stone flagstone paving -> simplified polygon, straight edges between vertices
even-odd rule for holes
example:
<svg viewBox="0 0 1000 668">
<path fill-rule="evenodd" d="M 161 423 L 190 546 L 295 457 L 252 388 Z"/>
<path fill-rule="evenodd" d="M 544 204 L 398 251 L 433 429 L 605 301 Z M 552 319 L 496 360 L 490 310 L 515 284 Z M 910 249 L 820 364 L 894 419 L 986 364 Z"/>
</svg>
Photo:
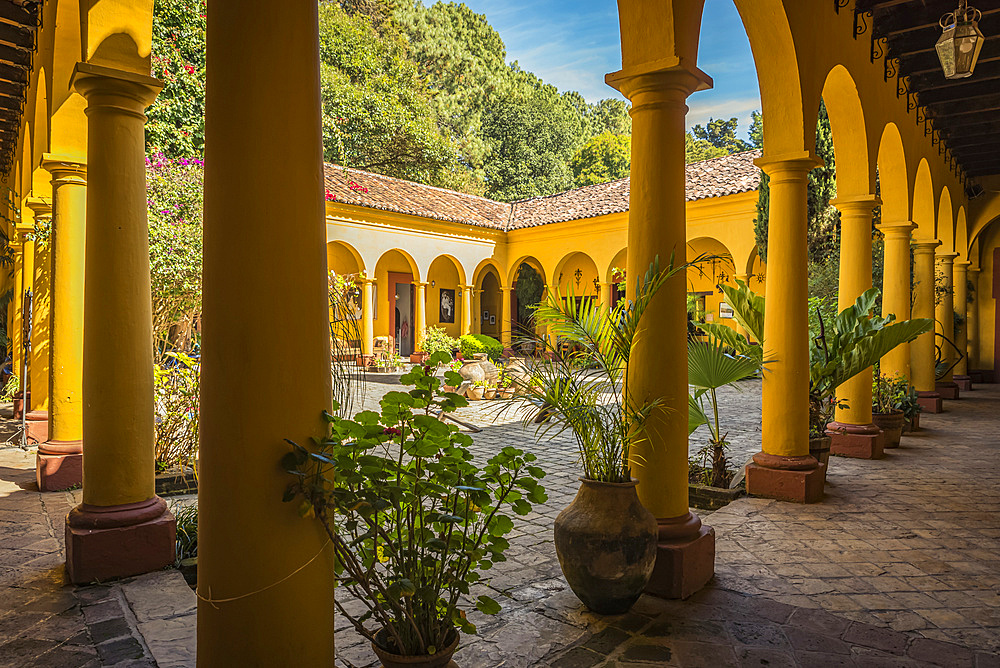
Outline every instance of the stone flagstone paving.
<svg viewBox="0 0 1000 668">
<path fill-rule="evenodd" d="M 809 507 L 746 497 L 703 519 L 718 531 L 717 577 L 706 589 L 684 602 L 644 597 L 629 615 L 602 618 L 587 612 L 569 591 L 559 570 L 550 538 L 555 515 L 571 500 L 577 488 L 574 444 L 567 434 L 537 445 L 510 414 L 493 421 L 496 407 L 483 402 L 460 411 L 460 417 L 485 428 L 474 436 L 477 457 L 513 442 L 535 452 L 548 473 L 545 483 L 551 498 L 517 526 L 508 562 L 496 565 L 489 583 L 505 609 L 495 618 L 473 615 L 481 634 L 464 638 L 457 660 L 461 668 L 700 666 L 934 666 L 1000 667 L 1000 466 L 1000 447 L 992 433 L 1000 388 L 983 385 L 957 402 L 946 402 L 949 413 L 924 417 L 924 432 L 904 437 L 903 446 L 880 461 L 832 460 L 826 501 Z M 42 495 L 34 491 L 33 454 L 0 449 L 0 666 L 194 666 L 194 595 L 172 569 L 110 584 L 75 588 L 64 584 L 61 525 L 66 512 L 79 501 L 79 491 Z M 337 623 L 338 666 L 377 666 L 369 648 L 342 618 Z M 759 414 L 759 392 L 728 394 L 723 414 L 742 421 Z M 759 431 L 744 437 L 734 461 L 759 444 Z M 370 384 L 371 399 L 396 387 Z"/>
</svg>

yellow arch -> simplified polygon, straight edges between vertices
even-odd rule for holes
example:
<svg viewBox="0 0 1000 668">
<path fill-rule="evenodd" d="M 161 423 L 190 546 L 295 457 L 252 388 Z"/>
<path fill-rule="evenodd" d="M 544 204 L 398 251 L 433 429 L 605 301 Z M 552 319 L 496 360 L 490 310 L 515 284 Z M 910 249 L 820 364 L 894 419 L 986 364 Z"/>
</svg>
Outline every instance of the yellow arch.
<svg viewBox="0 0 1000 668">
<path fill-rule="evenodd" d="M 584 257 L 590 264 L 594 271 L 595 276 L 600 276 L 596 261 L 587 253 L 583 251 L 574 251 L 568 252 L 558 261 L 548 284 L 553 289 L 561 285 L 561 281 L 559 276 L 569 262 L 578 256 Z"/>
<path fill-rule="evenodd" d="M 366 268 L 365 263 L 363 258 L 356 248 L 349 243 L 341 240 L 335 240 L 327 242 L 327 247 L 335 245 L 344 248 L 354 259 L 360 273 L 366 273 Z"/>
<path fill-rule="evenodd" d="M 910 202 L 908 177 L 909 171 L 906 166 L 905 151 L 899 130 L 895 123 L 890 122 L 884 127 L 878 150 L 877 159 L 880 193 L 882 202 L 881 219 L 887 222 L 900 222 L 910 220 Z"/>
<path fill-rule="evenodd" d="M 512 264 L 508 274 L 508 285 L 513 286 L 516 280 L 517 274 L 522 263 L 527 263 L 541 275 L 543 280 L 547 280 L 548 275 L 542 264 L 536 257 L 529 255 L 524 255 L 519 258 Z"/>
<path fill-rule="evenodd" d="M 832 129 L 836 168 L 837 191 L 839 196 L 851 196 L 866 195 L 874 192 L 874 172 L 869 163 L 869 148 L 863 107 L 856 82 L 844 66 L 838 64 L 831 69 L 826 78 L 822 92 Z"/>
<path fill-rule="evenodd" d="M 458 276 L 459 284 L 463 285 L 467 285 L 466 280 L 466 275 L 463 265 L 453 255 L 447 254 L 439 254 L 433 259 L 428 267 L 428 274 L 430 274 L 432 268 L 438 261 L 442 259 L 451 263 L 456 269 Z"/>
<path fill-rule="evenodd" d="M 612 275 L 614 269 L 625 269 L 627 257 L 627 247 L 624 247 L 617 253 L 614 256 L 604 272 L 604 281 L 610 283 L 615 281 Z"/>
<path fill-rule="evenodd" d="M 967 218 L 966 210 L 964 206 L 959 206 L 958 212 L 956 217 L 955 232 L 955 250 L 959 253 L 962 260 L 970 259 L 970 246 L 968 237 Z"/>
<path fill-rule="evenodd" d="M 387 249 L 380 254 L 375 266 L 374 271 L 378 272 L 378 267 L 386 257 L 388 255 L 393 252 L 399 253 L 404 259 L 408 265 L 414 281 L 420 280 L 420 275 L 418 265 L 412 256 L 406 251 L 397 247 Z"/>
<path fill-rule="evenodd" d="M 936 226 L 937 214 L 935 207 L 934 187 L 929 165 L 926 158 L 922 158 L 918 165 L 914 187 L 912 209 L 912 220 L 917 226 L 913 233 L 914 239 L 931 240 L 936 238 Z"/>
<path fill-rule="evenodd" d="M 478 264 L 473 273 L 473 283 L 477 288 L 481 288 L 483 280 L 486 274 L 491 269 L 495 272 L 501 288 L 505 287 L 503 283 L 503 277 L 504 273 L 501 268 L 498 262 L 492 258 L 486 258 Z"/>
<path fill-rule="evenodd" d="M 955 223 L 953 202 L 949 188 L 947 186 L 943 186 L 940 196 L 936 229 L 937 237 L 942 243 L 940 250 L 943 252 L 953 252 L 955 249 L 955 240 L 954 229 Z"/>
</svg>

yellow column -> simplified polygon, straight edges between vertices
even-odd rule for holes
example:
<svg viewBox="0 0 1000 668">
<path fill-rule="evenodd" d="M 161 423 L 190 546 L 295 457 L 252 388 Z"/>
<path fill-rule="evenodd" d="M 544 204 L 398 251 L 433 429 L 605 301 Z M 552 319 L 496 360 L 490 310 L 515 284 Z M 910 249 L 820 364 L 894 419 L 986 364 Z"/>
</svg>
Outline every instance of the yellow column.
<svg viewBox="0 0 1000 668">
<path fill-rule="evenodd" d="M 958 257 L 958 253 L 945 253 L 937 252 L 936 257 L 937 264 L 935 274 L 935 280 L 940 279 L 940 285 L 943 289 L 942 293 L 935 303 L 935 331 L 948 340 L 938 340 L 942 353 L 942 361 L 950 365 L 955 361 L 956 355 L 952 345 L 956 343 L 956 334 L 954 324 L 955 300 L 953 278 L 953 270 L 954 260 Z M 936 383 L 936 389 L 941 395 L 943 399 L 958 399 L 958 388 L 953 379 L 954 368 L 947 371 Z"/>
<path fill-rule="evenodd" d="M 14 228 L 9 245 L 14 255 L 13 274 L 13 297 L 11 305 L 11 321 L 9 330 L 11 343 L 12 369 L 12 374 L 18 377 L 23 397 L 27 384 L 24 377 L 24 354 L 23 323 L 24 295 L 23 288 L 25 269 L 25 244 L 18 230 Z"/>
<path fill-rule="evenodd" d="M 979 320 L 980 294 L 978 281 L 979 267 L 970 267 L 967 269 L 968 279 L 973 287 L 972 300 L 967 307 L 967 315 L 966 330 L 967 334 L 968 368 L 970 372 L 979 370 L 980 363 L 979 350 L 980 335 L 979 330 Z"/>
<path fill-rule="evenodd" d="M 807 295 L 807 194 L 808 172 L 820 162 L 813 154 L 805 153 L 759 159 L 757 163 L 770 177 L 768 248 L 768 268 L 766 278 L 767 305 L 764 324 L 765 353 L 770 361 L 764 369 L 762 387 L 762 450 L 747 467 L 747 489 L 751 494 L 798 502 L 817 502 L 823 495 L 823 469 L 809 453 L 809 345 Z"/>
<path fill-rule="evenodd" d="M 472 334 L 472 292 L 473 288 L 469 286 L 459 285 L 458 288 L 461 293 L 462 304 L 461 311 L 461 334 Z"/>
<path fill-rule="evenodd" d="M 860 295 L 872 287 L 872 211 L 882 202 L 872 194 L 855 197 L 838 197 L 830 202 L 841 212 L 841 235 L 838 310 L 842 310 L 852 305 Z M 841 385 L 836 390 L 837 401 L 844 402 L 836 408 L 834 421 L 829 426 L 832 438 L 831 453 L 858 458 L 870 459 L 883 457 L 884 437 L 879 428 L 872 423 L 872 369 L 869 368 Z"/>
<path fill-rule="evenodd" d="M 610 300 L 611 296 L 611 283 L 605 282 L 600 282 L 597 295 L 596 296 L 596 303 L 607 309 L 611 308 Z"/>
<path fill-rule="evenodd" d="M 50 426 L 48 442 L 39 446 L 36 470 L 39 487 L 48 490 L 64 489 L 82 483 L 83 404 L 82 399 L 83 364 L 84 288 L 86 233 L 86 165 L 70 158 L 44 154 L 42 165 L 52 176 L 52 205 L 53 215 L 51 239 L 52 282 L 51 315 L 51 364 L 47 381 L 50 395 Z"/>
<path fill-rule="evenodd" d="M 429 283 L 416 281 L 415 286 L 414 330 L 414 351 L 423 352 L 424 337 L 426 326 L 426 289 Z"/>
<path fill-rule="evenodd" d="M 684 598 L 702 587 L 714 573 L 714 531 L 688 509 L 687 367 L 663 351 L 686 351 L 686 285 L 683 271 L 666 281 L 645 312 L 642 332 L 636 341 L 628 377 L 629 391 L 639 402 L 662 397 L 666 407 L 650 417 L 648 435 L 629 456 L 632 475 L 637 478 L 640 501 L 657 517 L 659 526 L 659 543 L 656 567 L 647 591 L 662 596 Z M 703 72 L 678 67 L 652 71 L 625 70 L 608 75 L 605 80 L 632 101 L 632 141 L 630 207 L 628 227 L 627 273 L 629 277 L 642 276 L 655 259 L 665 269 L 672 258 L 685 258 L 686 242 L 685 159 L 684 146 L 686 99 L 693 91 L 710 87 L 712 82 Z"/>
<path fill-rule="evenodd" d="M 878 227 L 884 236 L 883 282 L 882 295 L 882 316 L 895 315 L 897 321 L 910 320 L 911 302 L 911 268 L 910 257 L 911 235 L 916 225 L 908 220 L 902 222 L 882 222 Z M 899 376 L 910 379 L 910 343 L 905 343 L 898 346 L 884 356 L 880 362 L 880 372 L 887 377 Z"/>
<path fill-rule="evenodd" d="M 473 331 L 477 334 L 482 334 L 482 297 L 484 290 L 480 289 L 473 289 L 473 308 L 472 313 Z"/>
<path fill-rule="evenodd" d="M 374 279 L 362 278 L 362 350 L 364 355 L 373 355 L 374 326 L 374 315 L 375 283 Z"/>
<path fill-rule="evenodd" d="M 920 404 L 925 412 L 936 413 L 941 411 L 941 397 L 935 388 L 935 332 L 928 332 L 916 338 L 911 344 L 911 381 L 920 396 Z M 913 241 L 912 247 L 914 259 L 914 290 L 912 312 L 912 318 L 935 318 L 935 288 L 934 253 L 940 242 L 936 240 Z"/>
<path fill-rule="evenodd" d="M 511 306 L 512 306 L 511 297 L 512 288 L 508 287 L 501 287 L 501 312 L 499 316 L 501 328 L 501 342 L 504 347 L 511 347 L 512 343 Z"/>
<path fill-rule="evenodd" d="M 963 322 L 956 328 L 955 337 L 955 343 L 961 355 L 954 369 L 953 380 L 959 384 L 960 390 L 971 390 L 971 384 L 969 376 L 968 351 L 968 269 L 972 262 L 956 260 L 953 264 L 954 305 L 954 312 Z"/>
<path fill-rule="evenodd" d="M 87 444 L 83 465 L 83 502 L 67 516 L 67 570 L 73 583 L 132 575 L 162 568 L 173 561 L 175 520 L 154 489 L 152 335 L 144 147 L 144 111 L 162 87 L 160 82 L 148 76 L 89 63 L 77 63 L 72 85 L 87 101 L 88 150 L 86 216 L 83 366 L 83 441 Z M 108 559 L 107 545 L 113 541 L 118 558 Z M 66 288 L 57 272 L 57 292 Z M 56 220 L 58 237 L 63 231 L 61 218 Z"/>
<path fill-rule="evenodd" d="M 21 296 L 21 307 L 18 313 L 18 322 L 17 326 L 20 334 L 19 352 L 25 356 L 28 366 L 28 371 L 25 377 L 22 367 L 23 362 L 19 362 L 18 373 L 21 377 L 25 412 L 30 411 L 30 399 L 29 394 L 32 390 L 31 381 L 30 365 L 32 356 L 30 351 L 31 337 L 25 340 L 24 335 L 31 324 L 31 315 L 33 311 L 33 294 L 29 304 L 27 292 L 32 291 L 34 271 L 35 245 L 33 238 L 34 227 L 32 223 L 23 222 L 16 225 L 16 231 L 19 238 L 22 252 L 22 265 L 18 285 Z"/>
<path fill-rule="evenodd" d="M 51 268 L 50 241 L 46 229 L 51 219 L 51 205 L 39 198 L 31 198 L 25 203 L 34 212 L 35 232 L 32 291 L 33 295 L 31 353 L 29 363 L 32 389 L 31 410 L 38 418 L 47 420 L 49 401 L 48 375 L 49 369 L 49 331 Z"/>
<path fill-rule="evenodd" d="M 321 412 L 330 405 L 329 328 L 324 324 L 326 263 L 317 2 L 282 3 L 279 12 L 271 0 L 213 0 L 208 17 L 208 59 L 212 64 L 207 86 L 201 430 L 201 475 L 199 483 L 199 594 L 216 602 L 199 600 L 197 650 L 199 668 L 242 666 L 332 666 L 334 662 L 333 553 L 319 521 L 299 518 L 295 504 L 281 504 L 281 495 L 291 479 L 278 465 L 290 439 L 305 446 L 328 431 Z M 254 381 L 262 367 L 276 370 L 265 387 Z M 283 221 L 280 235 L 273 234 L 276 217 Z"/>
</svg>

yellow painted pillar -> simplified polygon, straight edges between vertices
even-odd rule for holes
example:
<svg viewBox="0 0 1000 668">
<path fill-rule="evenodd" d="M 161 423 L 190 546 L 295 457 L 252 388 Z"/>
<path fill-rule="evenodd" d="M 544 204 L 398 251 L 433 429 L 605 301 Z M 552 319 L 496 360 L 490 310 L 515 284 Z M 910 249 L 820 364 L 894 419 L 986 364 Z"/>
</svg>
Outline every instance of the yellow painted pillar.
<svg viewBox="0 0 1000 668">
<path fill-rule="evenodd" d="M 894 222 L 882 222 L 878 227 L 884 236 L 883 280 L 882 297 L 882 317 L 894 315 L 897 321 L 910 320 L 911 302 L 911 271 L 910 252 L 912 231 L 918 227 L 910 221 Z M 898 346 L 884 356 L 880 362 L 880 370 L 883 376 L 889 377 L 900 376 L 912 380 L 910 376 L 910 343 L 905 343 Z"/>
<path fill-rule="evenodd" d="M 278 12 L 271 0 L 213 0 L 208 17 L 208 60 L 212 63 L 206 94 L 206 143 L 201 418 L 201 476 L 199 482 L 199 594 L 207 599 L 198 602 L 197 654 L 199 668 L 242 666 L 332 666 L 334 662 L 333 552 L 319 521 L 299 518 L 295 504 L 281 504 L 282 493 L 291 479 L 278 465 L 290 439 L 305 446 L 329 432 L 321 412 L 330 406 L 329 329 L 324 323 L 326 263 L 317 2 L 284 2 Z M 261 367 L 275 370 L 265 387 L 258 382 Z M 273 235 L 275 217 L 283 221 L 280 235 Z"/>
<path fill-rule="evenodd" d="M 161 82 L 148 76 L 89 63 L 77 63 L 72 85 L 87 101 L 88 150 L 86 216 L 83 365 L 83 440 L 87 447 L 83 463 L 83 503 L 68 514 L 66 535 L 67 571 L 75 583 L 137 574 L 159 569 L 174 561 L 175 522 L 171 512 L 154 491 L 152 328 L 144 156 L 144 111 L 161 88 Z M 116 558 L 108 559 L 108 545 L 114 543 Z M 67 286 L 58 284 L 63 274 L 56 273 L 57 293 Z M 61 218 L 56 220 L 58 237 L 63 231 Z"/>
<path fill-rule="evenodd" d="M 822 498 L 824 479 L 822 467 L 809 453 L 809 347 L 807 287 L 807 189 L 809 171 L 821 163 L 812 153 L 803 153 L 786 156 L 761 158 L 756 162 L 770 177 L 768 248 L 768 268 L 766 276 L 767 305 L 764 324 L 765 350 L 770 362 L 764 367 L 762 387 L 762 450 L 747 467 L 747 489 L 750 494 L 798 502 L 814 502 Z"/>
<path fill-rule="evenodd" d="M 35 244 L 32 239 L 34 230 L 33 223 L 22 222 L 17 224 L 15 229 L 20 242 L 22 258 L 18 287 L 21 297 L 21 304 L 17 315 L 18 319 L 17 326 L 20 337 L 18 350 L 22 356 L 21 360 L 26 359 L 28 365 L 27 376 L 24 375 L 23 361 L 19 361 L 17 369 L 22 381 L 22 390 L 24 398 L 24 411 L 30 411 L 31 375 L 30 371 L 31 353 L 30 349 L 31 341 L 30 337 L 26 340 L 24 334 L 31 324 L 31 314 L 33 310 L 33 294 L 29 304 L 28 292 L 32 290 L 34 272 Z"/>
<path fill-rule="evenodd" d="M 474 289 L 473 294 L 474 295 L 473 300 L 472 321 L 474 324 L 473 329 L 476 334 L 482 334 L 482 327 L 483 323 L 482 316 L 482 296 L 485 290 L 479 289 Z"/>
<path fill-rule="evenodd" d="M 512 288 L 508 287 L 501 287 L 501 311 L 500 315 L 501 337 L 501 342 L 505 348 L 512 346 L 512 334 L 511 313 L 512 303 L 511 296 Z"/>
<path fill-rule="evenodd" d="M 24 240 L 20 237 L 20 233 L 15 228 L 12 233 L 9 245 L 14 256 L 13 267 L 13 297 L 10 307 L 11 312 L 10 325 L 8 331 L 10 335 L 12 363 L 12 374 L 18 378 L 22 394 L 27 389 L 23 371 L 24 361 L 23 317 L 24 301 L 23 285 L 25 269 L 24 265 L 25 253 Z"/>
<path fill-rule="evenodd" d="M 596 296 L 595 294 L 596 303 L 606 309 L 611 309 L 611 294 L 612 284 L 607 282 L 599 282 Z"/>
<path fill-rule="evenodd" d="M 459 285 L 458 288 L 460 290 L 462 302 L 461 313 L 461 335 L 472 334 L 472 292 L 473 288 L 469 286 Z"/>
<path fill-rule="evenodd" d="M 686 351 L 686 285 L 683 271 L 668 279 L 647 308 L 629 367 L 629 391 L 639 402 L 662 397 L 666 407 L 650 417 L 648 435 L 630 456 L 631 475 L 638 479 L 638 494 L 643 504 L 658 518 L 659 544 L 655 570 L 647 591 L 664 597 L 683 598 L 700 589 L 714 574 L 715 532 L 688 509 L 687 367 L 663 351 Z M 678 67 L 658 70 L 626 70 L 608 75 L 605 80 L 631 100 L 632 134 L 630 210 L 628 225 L 627 275 L 642 276 L 656 259 L 663 270 L 672 259 L 686 257 L 685 139 L 686 99 L 693 91 L 710 87 L 711 79 L 701 71 Z"/>
<path fill-rule="evenodd" d="M 935 331 L 948 340 L 937 339 L 942 352 L 942 361 L 950 366 L 955 361 L 956 355 L 952 344 L 956 344 L 956 335 L 954 323 L 955 305 L 955 299 L 953 278 L 954 260 L 958 257 L 958 253 L 938 252 L 936 256 L 936 262 L 935 279 L 940 281 L 939 286 L 943 288 L 942 293 L 935 301 Z M 958 385 L 953 380 L 954 368 L 946 370 L 944 376 L 936 380 L 936 388 L 943 399 L 959 399 Z"/>
<path fill-rule="evenodd" d="M 426 322 L 426 289 L 429 283 L 425 282 L 415 281 L 415 288 L 414 329 L 414 351 L 423 352 L 423 345 L 425 336 Z"/>
<path fill-rule="evenodd" d="M 361 278 L 362 286 L 362 350 L 364 355 L 373 355 L 374 323 L 374 319 L 375 279 Z"/>
<path fill-rule="evenodd" d="M 39 198 L 31 198 L 25 203 L 34 213 L 35 231 L 32 290 L 33 294 L 31 352 L 29 363 L 32 389 L 31 404 L 31 411 L 42 419 L 47 420 L 49 401 L 48 375 L 49 369 L 49 327 L 51 272 L 50 240 L 45 229 L 51 221 L 51 205 Z"/>
<path fill-rule="evenodd" d="M 52 176 L 52 205 L 53 213 L 51 241 L 52 275 L 50 372 L 47 380 L 50 397 L 50 423 L 49 440 L 39 446 L 36 470 L 37 481 L 41 489 L 50 490 L 64 489 L 82 483 L 83 403 L 82 393 L 83 371 L 84 288 L 86 235 L 86 165 L 70 158 L 45 154 L 42 165 Z"/>
<path fill-rule="evenodd" d="M 967 307 L 967 315 L 966 330 L 967 334 L 968 368 L 969 372 L 978 371 L 980 366 L 979 344 L 980 340 L 979 323 L 980 293 L 978 279 L 980 271 L 978 267 L 969 267 L 967 270 L 968 278 L 973 288 L 971 301 Z"/>
<path fill-rule="evenodd" d="M 961 325 L 956 327 L 955 340 L 960 356 L 953 371 L 953 381 L 958 384 L 960 390 L 971 390 L 971 380 L 969 376 L 968 351 L 968 269 L 972 262 L 956 260 L 953 264 L 954 312 L 962 321 Z"/>
<path fill-rule="evenodd" d="M 841 212 L 841 236 L 838 301 L 838 312 L 851 306 L 859 296 L 872 287 L 872 214 L 875 207 L 881 204 L 879 198 L 871 194 L 853 197 L 838 197 L 830 202 Z M 828 425 L 828 433 L 832 438 L 831 453 L 855 458 L 876 459 L 884 456 L 884 434 L 872 421 L 872 369 L 868 368 L 836 389 L 836 398 L 841 404 L 836 408 L 834 421 Z"/>
<path fill-rule="evenodd" d="M 931 331 L 917 337 L 911 344 L 911 375 L 912 383 L 919 396 L 919 402 L 924 412 L 937 413 L 941 411 L 941 395 L 935 390 L 935 334 Z M 914 290 L 912 312 L 912 318 L 935 318 L 935 277 L 934 256 L 935 250 L 941 243 L 936 240 L 921 240 L 912 242 L 914 279 Z"/>
</svg>

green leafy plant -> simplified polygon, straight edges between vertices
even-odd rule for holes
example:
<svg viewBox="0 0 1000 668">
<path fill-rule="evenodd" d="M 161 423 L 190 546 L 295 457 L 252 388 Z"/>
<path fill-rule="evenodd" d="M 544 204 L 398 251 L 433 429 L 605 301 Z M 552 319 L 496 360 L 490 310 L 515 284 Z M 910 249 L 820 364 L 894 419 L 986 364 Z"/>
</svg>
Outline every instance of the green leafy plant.
<svg viewBox="0 0 1000 668">
<path fill-rule="evenodd" d="M 196 559 L 198 554 L 198 507 L 196 503 L 175 508 L 173 512 L 176 522 L 176 547 L 175 566 L 187 565 L 192 560 Z"/>
<path fill-rule="evenodd" d="M 9 378 L 0 395 L 0 400 L 7 402 L 13 401 L 14 398 L 20 390 L 20 378 L 18 373 L 13 373 Z"/>
<path fill-rule="evenodd" d="M 162 471 L 176 467 L 194 469 L 198 451 L 200 379 L 200 367 L 196 360 L 182 353 L 167 353 L 161 363 L 154 365 L 154 395 L 156 415 L 154 425 L 154 450 L 156 469 Z"/>
<path fill-rule="evenodd" d="M 810 368 L 810 433 L 821 435 L 825 432 L 826 424 L 832 420 L 833 411 L 841 402 L 836 397 L 837 387 L 877 363 L 884 355 L 900 344 L 905 343 L 932 329 L 933 321 L 929 319 L 914 319 L 896 322 L 893 314 L 885 317 L 872 315 L 879 292 L 873 288 L 859 296 L 855 303 L 843 310 L 829 323 L 819 314 L 819 335 L 813 339 Z"/>
<path fill-rule="evenodd" d="M 459 337 L 459 347 L 461 355 L 465 359 L 473 359 L 475 354 L 480 353 L 486 353 L 491 361 L 497 362 L 502 358 L 503 350 L 502 344 L 494 338 L 487 335 L 479 334 L 466 334 Z"/>
<path fill-rule="evenodd" d="M 909 382 L 904 376 L 896 375 L 891 377 L 883 375 L 878 369 L 873 376 L 872 387 L 872 409 L 874 413 L 888 414 L 901 409 L 899 407 L 909 393 Z"/>
<path fill-rule="evenodd" d="M 894 407 L 902 412 L 905 420 L 911 422 L 922 410 L 918 400 L 920 396 L 914 386 L 908 384 L 905 393 L 899 397 L 897 402 Z"/>
<path fill-rule="evenodd" d="M 473 587 L 481 582 L 481 573 L 503 560 L 510 543 L 503 537 L 514 528 L 508 509 L 521 516 L 548 499 L 539 481 L 545 473 L 533 463 L 536 457 L 508 445 L 482 465 L 476 464 L 469 450 L 472 438 L 438 419 L 437 414 L 468 405 L 458 394 L 441 392 L 441 380 L 432 375 L 437 364 L 448 364 L 449 358 L 439 351 L 426 366 L 416 366 L 401 378 L 401 382 L 414 388 L 408 392 L 389 392 L 381 399 L 381 412 L 363 411 L 350 420 L 326 413 L 331 433 L 309 450 L 295 443 L 280 463 L 294 478 L 283 495 L 286 502 L 298 501 L 300 515 L 320 520 L 335 550 L 335 582 L 358 602 L 363 612 L 345 606 L 338 597 L 332 602 L 361 635 L 392 652 L 405 655 L 433 654 L 454 639 L 455 628 L 475 634 L 475 626 L 468 620 L 465 608 Z M 500 605 L 486 594 L 477 596 L 475 608 L 486 614 L 499 613 Z M 448 371 L 444 381 L 457 386 L 462 378 Z"/>
<path fill-rule="evenodd" d="M 650 414 L 665 409 L 663 398 L 634 396 L 629 388 L 628 370 L 637 337 L 644 332 L 642 318 L 646 308 L 667 279 L 686 269 L 687 265 L 674 268 L 672 258 L 669 266 L 661 271 L 656 260 L 637 281 L 634 299 L 623 299 L 611 310 L 590 300 L 576 300 L 572 292 L 564 298 L 557 290 L 535 309 L 536 322 L 558 337 L 579 344 L 575 351 L 564 357 L 552 349 L 546 337 L 535 336 L 535 346 L 547 352 L 528 366 L 529 381 L 521 389 L 530 403 L 523 415 L 525 424 L 534 420 L 538 425 L 536 433 L 540 438 L 553 429 L 570 430 L 576 439 L 584 475 L 589 480 L 618 483 L 630 481 L 633 446 L 646 437 L 645 428 Z M 581 358 L 588 370 L 579 372 Z"/>
<path fill-rule="evenodd" d="M 429 327 L 424 330 L 424 337 L 422 345 L 422 352 L 432 355 L 438 352 L 442 352 L 447 353 L 451 358 L 451 351 L 459 347 L 459 341 L 447 334 L 444 328 L 436 327 Z"/>
<path fill-rule="evenodd" d="M 331 357 L 332 399 L 337 403 L 341 416 L 351 415 L 356 397 L 364 397 L 365 377 L 366 367 L 356 364 L 357 355 L 360 351 L 364 336 L 361 318 L 361 291 L 358 285 L 358 276 L 353 274 L 339 274 L 331 270 L 328 274 L 328 298 L 331 341 Z"/>
</svg>

